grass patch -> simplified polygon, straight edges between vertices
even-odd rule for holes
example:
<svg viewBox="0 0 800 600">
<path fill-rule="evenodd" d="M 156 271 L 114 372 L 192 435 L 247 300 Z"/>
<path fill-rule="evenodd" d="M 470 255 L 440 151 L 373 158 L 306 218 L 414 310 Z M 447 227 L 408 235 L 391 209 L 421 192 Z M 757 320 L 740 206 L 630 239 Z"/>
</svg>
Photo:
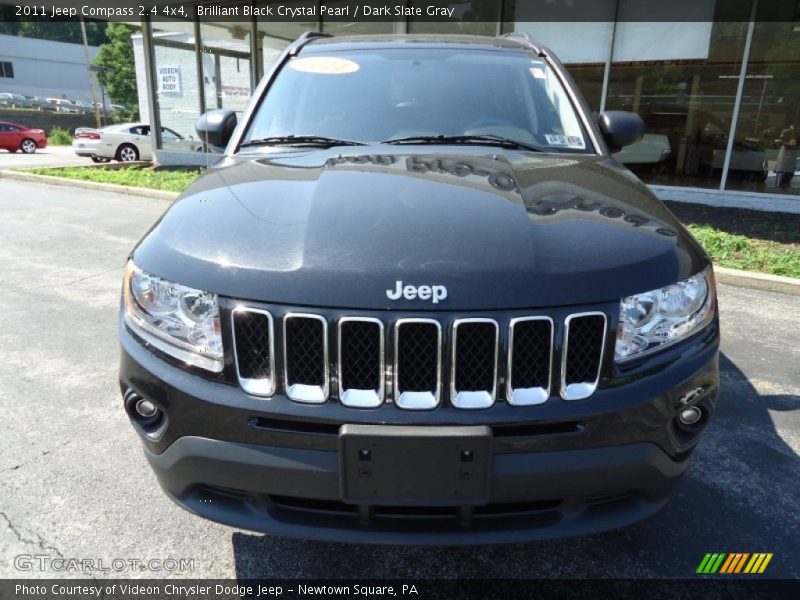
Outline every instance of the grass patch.
<svg viewBox="0 0 800 600">
<path fill-rule="evenodd" d="M 724 232 L 707 224 L 696 224 L 688 223 L 687 227 L 709 254 L 714 262 L 720 266 L 786 276 L 800 278 L 800 245 L 746 237 L 742 235 Z"/>
<path fill-rule="evenodd" d="M 667 201 L 667 206 L 689 229 L 719 266 L 755 271 L 772 274 L 800 278 L 800 214 L 772 212 Z"/>
<path fill-rule="evenodd" d="M 52 145 L 61 146 L 71 145 L 72 141 L 72 136 L 68 130 L 55 125 L 48 135 L 48 144 Z"/>
<path fill-rule="evenodd" d="M 25 169 L 24 172 L 96 182 L 147 188 L 175 192 L 181 192 L 193 182 L 203 170 L 197 168 L 187 169 L 164 169 L 133 167 L 114 169 L 109 169 L 85 167 L 68 167 L 66 168 L 39 168 Z"/>
</svg>

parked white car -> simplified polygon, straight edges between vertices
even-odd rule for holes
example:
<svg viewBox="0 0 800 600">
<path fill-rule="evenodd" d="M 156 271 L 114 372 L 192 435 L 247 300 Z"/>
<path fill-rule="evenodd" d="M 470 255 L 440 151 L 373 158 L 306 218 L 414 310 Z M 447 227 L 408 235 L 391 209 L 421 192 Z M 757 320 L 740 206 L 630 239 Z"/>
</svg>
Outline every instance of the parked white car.
<svg viewBox="0 0 800 600">
<path fill-rule="evenodd" d="M 154 157 L 151 139 L 151 130 L 150 125 L 142 123 L 125 123 L 112 126 L 99 130 L 100 140 L 96 145 L 94 156 L 101 162 L 105 159 L 112 159 L 124 162 L 128 162 L 140 160 L 151 161 Z M 191 137 L 185 137 L 166 127 L 162 127 L 163 149 L 174 151 L 201 151 L 204 143 Z"/>
<path fill-rule="evenodd" d="M 101 158 L 97 156 L 98 151 L 101 141 L 101 132 L 111 130 L 119 126 L 112 125 L 101 129 L 81 127 L 75 129 L 72 145 L 73 150 L 78 156 L 91 158 L 93 162 L 99 163 L 102 162 L 108 162 L 112 159 L 106 158 Z"/>
</svg>

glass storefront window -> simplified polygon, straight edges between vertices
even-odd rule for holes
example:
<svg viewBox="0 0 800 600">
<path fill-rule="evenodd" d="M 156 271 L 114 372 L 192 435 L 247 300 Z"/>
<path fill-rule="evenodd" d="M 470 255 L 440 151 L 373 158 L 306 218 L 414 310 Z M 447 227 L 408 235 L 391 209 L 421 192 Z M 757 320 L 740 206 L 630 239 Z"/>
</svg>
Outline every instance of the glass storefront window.
<svg viewBox="0 0 800 600">
<path fill-rule="evenodd" d="M 789 22 L 762 22 L 755 25 L 735 136 L 736 147 L 728 178 L 727 189 L 789 194 L 800 194 L 800 62 L 800 25 Z"/>
<path fill-rule="evenodd" d="M 161 126 L 172 132 L 162 131 L 162 149 L 183 150 L 175 134 L 186 140 L 186 151 L 191 150 L 190 139 L 196 138 L 195 124 L 200 114 L 200 92 L 197 74 L 196 45 L 191 24 L 176 24 L 175 29 L 184 29 L 168 31 L 153 30 L 153 45 L 155 57 L 155 92 L 157 97 Z M 147 114 L 141 116 L 147 121 Z"/>
<path fill-rule="evenodd" d="M 407 21 L 407 32 L 413 34 L 453 34 L 495 36 L 499 32 L 498 21 L 501 17 L 499 10 L 501 4 L 494 0 L 473 0 L 469 2 L 457 1 L 438 3 L 437 7 L 453 9 L 453 21 L 431 21 L 421 18 L 409 17 Z M 408 5 L 425 10 L 426 4 L 422 2 L 413 2 Z"/>
<path fill-rule="evenodd" d="M 716 21 L 712 22 L 620 22 L 617 26 L 605 108 L 637 112 L 646 123 L 647 133 L 642 141 L 623 150 L 617 157 L 647 183 L 709 188 L 719 188 L 732 120 L 748 24 Z M 680 0 L 672 9 L 679 10 L 697 0 Z M 716 13 L 725 9 L 717 5 Z"/>
<path fill-rule="evenodd" d="M 250 26 L 242 23 L 205 23 L 201 24 L 203 79 L 205 90 L 206 109 L 223 108 L 233 110 L 241 115 L 251 97 L 250 50 Z"/>
</svg>

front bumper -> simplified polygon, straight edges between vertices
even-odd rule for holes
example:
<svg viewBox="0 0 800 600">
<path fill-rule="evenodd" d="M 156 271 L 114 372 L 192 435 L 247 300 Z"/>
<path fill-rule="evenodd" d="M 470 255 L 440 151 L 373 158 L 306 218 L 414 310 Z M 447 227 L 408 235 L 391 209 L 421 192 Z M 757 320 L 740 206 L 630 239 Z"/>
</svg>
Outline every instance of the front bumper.
<svg viewBox="0 0 800 600">
<path fill-rule="evenodd" d="M 182 437 L 161 454 L 145 453 L 164 490 L 178 504 L 197 515 L 239 528 L 326 541 L 370 543 L 439 545 L 519 542 L 582 534 L 620 527 L 651 515 L 663 505 L 689 461 L 674 462 L 654 444 L 643 443 L 586 450 L 495 455 L 493 459 L 492 498 L 489 505 L 474 508 L 465 521 L 461 511 L 453 508 L 375 506 L 361 514 L 356 506 L 339 502 L 339 457 L 334 452 L 233 443 L 197 437 Z"/>
<path fill-rule="evenodd" d="M 237 386 L 200 375 L 155 353 L 122 324 L 120 382 L 125 396 L 151 399 L 165 414 L 158 428 L 147 429 L 132 418 L 161 486 L 174 501 L 195 514 L 233 526 L 263 532 L 322 540 L 402 544 L 469 544 L 515 542 L 586 534 L 627 525 L 655 513 L 665 502 L 689 464 L 690 456 L 714 410 L 718 381 L 718 326 L 716 321 L 699 334 L 615 375 L 614 379 L 585 401 L 567 402 L 554 397 L 542 405 L 522 408 L 500 403 L 485 411 L 462 411 L 448 407 L 424 413 L 400 410 L 391 405 L 369 410 L 353 410 L 335 402 L 314 406 L 297 404 L 279 395 L 263 400 L 248 395 Z M 351 423 L 405 426 L 486 425 L 492 430 L 491 477 L 487 504 L 471 507 L 355 505 L 343 502 L 338 444 L 340 426 Z M 680 431 L 675 422 L 681 400 L 691 393 L 691 402 L 702 406 L 707 416 L 702 426 L 690 435 Z"/>
</svg>

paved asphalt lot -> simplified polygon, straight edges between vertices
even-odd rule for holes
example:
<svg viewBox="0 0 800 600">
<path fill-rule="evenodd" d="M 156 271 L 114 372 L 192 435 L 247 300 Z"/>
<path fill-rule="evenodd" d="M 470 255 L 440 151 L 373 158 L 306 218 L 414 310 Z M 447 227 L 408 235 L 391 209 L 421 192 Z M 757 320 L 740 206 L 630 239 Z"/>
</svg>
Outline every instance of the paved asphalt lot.
<svg viewBox="0 0 800 600">
<path fill-rule="evenodd" d="M 62 575 L 51 571 L 21 573 L 14 568 L 14 556 L 25 554 L 102 559 L 193 558 L 196 570 L 179 575 L 201 577 L 691 577 L 705 552 L 774 552 L 768 573 L 777 577 L 800 577 L 800 476 L 800 300 L 796 297 L 724 286 L 719 289 L 723 328 L 722 391 L 718 415 L 677 495 L 657 516 L 628 528 L 590 537 L 533 544 L 457 549 L 370 547 L 308 542 L 242 532 L 201 520 L 176 507 L 161 493 L 122 410 L 116 379 L 117 354 L 116 323 L 122 264 L 135 241 L 168 205 L 162 201 L 0 179 L 0 260 L 3 292 L 0 296 L 0 416 L 0 577 Z"/>
<path fill-rule="evenodd" d="M 85 166 L 93 164 L 90 158 L 80 157 L 75 154 L 71 146 L 53 146 L 51 145 L 46 148 L 38 150 L 33 154 L 25 154 L 18 152 L 12 154 L 4 150 L 0 150 L 0 169 L 35 167 Z"/>
</svg>

